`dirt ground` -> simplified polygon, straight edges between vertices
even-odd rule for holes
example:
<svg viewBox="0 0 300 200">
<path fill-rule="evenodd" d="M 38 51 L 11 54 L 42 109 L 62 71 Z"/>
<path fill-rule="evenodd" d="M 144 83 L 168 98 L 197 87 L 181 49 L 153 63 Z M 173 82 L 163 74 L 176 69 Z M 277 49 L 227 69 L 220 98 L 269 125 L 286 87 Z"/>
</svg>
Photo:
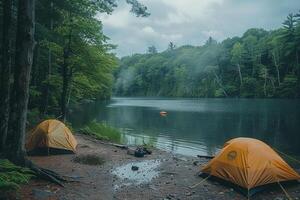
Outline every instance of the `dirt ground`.
<svg viewBox="0 0 300 200">
<path fill-rule="evenodd" d="M 207 180 L 193 189 L 189 188 L 203 180 L 198 174 L 200 166 L 209 161 L 204 158 L 186 157 L 180 156 L 158 150 L 153 150 L 153 153 L 142 158 L 138 158 L 127 154 L 127 151 L 114 146 L 102 143 L 87 136 L 81 135 L 76 135 L 79 144 L 77 155 L 60 155 L 39 157 L 31 157 L 30 159 L 40 166 L 53 170 L 61 174 L 73 177 L 77 182 L 70 182 L 65 184 L 65 188 L 40 180 L 32 180 L 29 184 L 22 187 L 18 195 L 17 199 L 35 199 L 40 200 L 44 199 L 75 200 L 89 199 L 92 200 L 108 200 L 112 199 L 121 200 L 148 200 L 153 199 L 186 200 L 215 200 L 213 199 L 229 200 L 248 199 L 227 185 L 222 185 L 217 181 Z M 287 198 L 279 187 L 274 187 L 257 194 L 250 199 L 257 200 L 282 200 Z M 93 166 L 81 164 L 73 162 L 73 158 L 79 155 L 85 155 L 88 154 L 94 154 L 102 157 L 106 162 L 100 166 Z M 293 199 L 300 199 L 300 183 L 292 186 L 286 187 L 286 190 Z M 136 165 L 140 168 L 136 171 L 130 170 L 132 165 Z"/>
</svg>

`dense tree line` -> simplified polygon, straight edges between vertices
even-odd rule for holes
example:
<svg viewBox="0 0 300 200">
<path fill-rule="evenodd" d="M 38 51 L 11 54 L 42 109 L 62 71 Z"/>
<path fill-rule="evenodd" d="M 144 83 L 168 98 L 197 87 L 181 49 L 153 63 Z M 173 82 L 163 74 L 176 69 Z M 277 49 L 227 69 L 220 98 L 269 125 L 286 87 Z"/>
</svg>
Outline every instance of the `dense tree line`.
<svg viewBox="0 0 300 200">
<path fill-rule="evenodd" d="M 229 38 L 219 43 L 210 37 L 203 46 L 183 46 L 176 48 L 174 44 L 170 43 L 166 51 L 158 53 L 154 46 L 149 47 L 147 54 L 136 54 L 131 56 L 125 57 L 120 60 L 120 67 L 115 75 L 117 79 L 114 90 L 116 95 L 125 96 L 160 96 L 183 97 L 227 97 L 268 98 L 274 97 L 289 98 L 300 98 L 300 67 L 299 63 L 300 49 L 300 13 L 288 15 L 281 28 L 273 31 L 268 31 L 261 29 L 250 29 L 245 32 L 242 37 L 237 37 Z"/>
</svg>

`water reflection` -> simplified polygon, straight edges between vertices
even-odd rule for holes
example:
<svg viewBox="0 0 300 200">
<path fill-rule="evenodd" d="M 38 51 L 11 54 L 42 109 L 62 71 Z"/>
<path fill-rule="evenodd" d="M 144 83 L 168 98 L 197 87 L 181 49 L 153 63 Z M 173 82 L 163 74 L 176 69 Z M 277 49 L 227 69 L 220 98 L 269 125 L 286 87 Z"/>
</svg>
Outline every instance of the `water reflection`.
<svg viewBox="0 0 300 200">
<path fill-rule="evenodd" d="M 165 99 L 143 98 L 115 98 L 111 101 L 87 105 L 74 109 L 69 118 L 73 125 L 79 127 L 92 120 L 105 121 L 114 126 L 121 128 L 124 142 L 131 144 L 151 143 L 160 148 L 164 149 L 177 153 L 188 155 L 204 154 L 211 155 L 215 154 L 224 142 L 231 138 L 242 136 L 252 137 L 260 139 L 277 148 L 287 153 L 294 155 L 300 155 L 300 141 L 298 138 L 300 127 L 300 100 L 265 100 L 243 99 Z M 162 110 L 168 111 L 168 115 L 164 118 L 158 113 Z"/>
</svg>

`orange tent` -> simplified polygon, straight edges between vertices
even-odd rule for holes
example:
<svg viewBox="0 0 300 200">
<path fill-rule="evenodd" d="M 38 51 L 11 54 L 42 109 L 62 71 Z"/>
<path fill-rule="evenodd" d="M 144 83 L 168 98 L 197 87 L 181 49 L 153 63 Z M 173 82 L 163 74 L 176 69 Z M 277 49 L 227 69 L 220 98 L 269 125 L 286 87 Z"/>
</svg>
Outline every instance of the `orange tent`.
<svg viewBox="0 0 300 200">
<path fill-rule="evenodd" d="M 275 151 L 266 144 L 259 140 L 250 138 L 235 138 L 225 143 L 223 148 L 218 155 L 211 160 L 207 165 L 202 168 L 202 172 L 225 180 L 247 189 L 248 191 L 253 188 L 264 185 L 284 181 L 298 180 L 300 177 Z"/>
<path fill-rule="evenodd" d="M 46 120 L 42 122 L 37 126 L 37 127 L 32 130 L 27 143 L 26 146 L 27 150 L 29 151 L 33 150 L 37 148 L 50 148 L 57 149 L 66 150 L 74 152 L 76 151 L 77 142 L 75 138 L 69 129 L 61 122 L 57 120 Z"/>
</svg>

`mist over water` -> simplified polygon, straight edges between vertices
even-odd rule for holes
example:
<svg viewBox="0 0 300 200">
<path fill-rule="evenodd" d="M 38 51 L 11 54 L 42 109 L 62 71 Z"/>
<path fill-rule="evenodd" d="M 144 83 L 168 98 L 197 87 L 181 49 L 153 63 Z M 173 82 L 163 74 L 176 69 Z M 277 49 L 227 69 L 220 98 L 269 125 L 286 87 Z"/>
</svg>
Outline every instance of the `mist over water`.
<svg viewBox="0 0 300 200">
<path fill-rule="evenodd" d="M 204 155 L 214 155 L 222 146 L 228 140 L 235 137 L 250 137 L 259 139 L 280 150 L 291 155 L 300 156 L 300 140 L 298 140 L 298 136 L 300 128 L 300 100 L 260 99 L 187 99 L 165 98 L 114 98 L 110 101 L 86 105 L 73 110 L 69 117 L 74 127 L 79 127 L 83 126 L 91 120 L 104 121 L 113 126 L 120 128 L 122 134 L 123 142 L 129 144 L 136 144 L 149 143 L 161 149 L 167 150 L 173 153 L 195 156 L 199 154 Z M 164 117 L 158 113 L 163 110 L 169 113 Z"/>
</svg>

